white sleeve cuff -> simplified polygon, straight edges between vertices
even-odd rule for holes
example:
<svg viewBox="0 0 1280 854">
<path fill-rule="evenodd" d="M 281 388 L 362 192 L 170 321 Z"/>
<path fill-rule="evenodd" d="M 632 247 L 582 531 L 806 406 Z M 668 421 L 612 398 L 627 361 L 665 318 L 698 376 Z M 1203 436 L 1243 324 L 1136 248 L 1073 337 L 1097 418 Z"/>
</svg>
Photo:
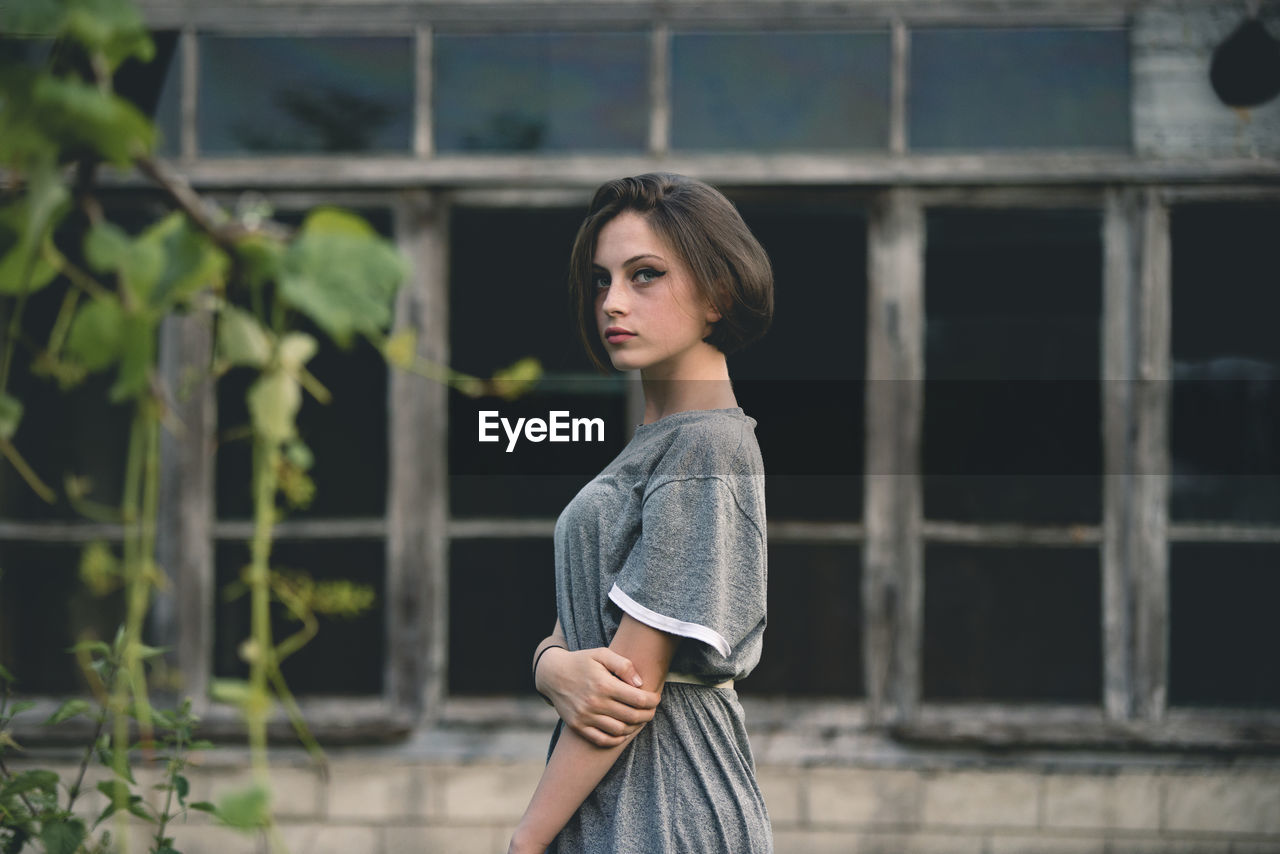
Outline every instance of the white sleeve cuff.
<svg viewBox="0 0 1280 854">
<path fill-rule="evenodd" d="M 651 627 L 667 633 L 700 641 L 714 648 L 726 659 L 731 655 L 731 647 L 722 635 L 710 628 L 699 624 L 677 620 L 654 611 L 638 603 L 614 584 L 609 593 L 610 600 L 634 619 Z"/>
</svg>

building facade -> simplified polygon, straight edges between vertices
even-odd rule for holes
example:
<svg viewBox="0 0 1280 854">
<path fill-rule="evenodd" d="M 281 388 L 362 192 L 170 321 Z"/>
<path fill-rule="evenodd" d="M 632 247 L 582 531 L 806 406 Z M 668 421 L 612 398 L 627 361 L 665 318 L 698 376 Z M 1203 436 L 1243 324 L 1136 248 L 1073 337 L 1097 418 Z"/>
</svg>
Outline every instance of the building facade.
<svg viewBox="0 0 1280 854">
<path fill-rule="evenodd" d="M 205 5 L 147 0 L 164 74 L 140 75 L 174 169 L 227 205 L 268 205 L 285 221 L 320 203 L 358 209 L 414 262 L 394 323 L 417 332 L 419 356 L 481 376 L 533 354 L 548 372 L 538 390 L 509 411 L 597 413 L 610 425 L 600 447 L 515 465 L 474 442 L 477 404 L 437 383 L 390 370 L 372 348 L 320 353 L 313 367 L 341 405 L 304 407 L 300 422 L 319 463 L 316 501 L 278 525 L 277 561 L 372 586 L 380 606 L 363 619 L 326 625 L 288 675 L 334 764 L 325 778 L 284 747 L 275 768 L 277 817 L 294 850 L 499 851 L 538 780 L 553 716 L 528 685 L 529 652 L 554 624 L 551 536 L 558 509 L 625 441 L 638 412 L 633 383 L 592 377 L 569 321 L 563 285 L 569 247 L 593 187 L 615 176 L 667 170 L 710 180 L 734 200 L 771 255 L 778 283 L 775 329 L 730 364 L 769 470 L 770 609 L 765 658 L 741 691 L 779 852 L 1280 852 L 1280 633 L 1269 609 L 1280 589 L 1280 345 L 1274 239 L 1280 232 L 1280 101 L 1230 108 L 1210 80 L 1215 51 L 1251 13 L 1280 37 L 1280 4 L 1183 0 L 902 0 L 242 2 Z M 244 386 L 187 382 L 177 410 L 190 435 L 164 447 L 161 564 L 171 576 L 151 626 L 194 697 L 236 672 L 247 615 L 220 594 L 246 560 L 248 449 L 230 437 L 245 419 Z M 85 594 L 65 595 L 83 542 L 112 532 L 63 508 L 35 509 L 9 477 L 0 482 L 0 547 L 5 550 L 0 651 L 48 700 L 74 689 L 73 665 L 35 659 L 12 639 L 39 630 L 55 649 L 62 625 L 115 619 Z M 53 414 L 32 458 L 117 483 L 122 462 L 99 451 L 128 430 L 124 414 L 76 408 Z M 165 329 L 162 360 L 174 388 L 207 363 L 213 337 L 207 317 L 187 316 Z M 244 756 L 231 746 L 209 754 L 195 784 L 208 796 L 245 778 Z M 178 832 L 185 851 L 252 849 L 255 842 L 197 822 Z M 124 217 L 153 203 L 131 178 L 111 187 Z M 234 739 L 239 725 L 229 710 L 203 703 L 208 731 Z"/>
</svg>

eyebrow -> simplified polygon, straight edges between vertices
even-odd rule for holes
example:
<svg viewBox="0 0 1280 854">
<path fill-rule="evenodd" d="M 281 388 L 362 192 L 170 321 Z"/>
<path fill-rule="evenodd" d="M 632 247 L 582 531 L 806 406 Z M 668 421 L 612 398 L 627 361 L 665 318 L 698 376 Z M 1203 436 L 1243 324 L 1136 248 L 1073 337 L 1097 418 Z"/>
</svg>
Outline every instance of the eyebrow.
<svg viewBox="0 0 1280 854">
<path fill-rule="evenodd" d="M 644 253 L 632 257 L 626 260 L 622 266 L 626 267 L 646 258 L 651 258 L 661 262 L 665 263 L 665 259 L 655 254 L 649 253 Z M 593 261 L 593 268 L 604 270 L 603 266 Z"/>
</svg>

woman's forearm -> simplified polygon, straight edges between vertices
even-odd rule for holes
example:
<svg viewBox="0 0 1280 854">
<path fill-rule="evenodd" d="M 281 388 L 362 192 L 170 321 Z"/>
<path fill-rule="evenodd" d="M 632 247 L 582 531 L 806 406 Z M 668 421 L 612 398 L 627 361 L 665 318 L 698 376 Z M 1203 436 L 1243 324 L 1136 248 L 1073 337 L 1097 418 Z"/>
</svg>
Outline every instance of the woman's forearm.
<svg viewBox="0 0 1280 854">
<path fill-rule="evenodd" d="M 515 833 L 519 850 L 544 851 L 614 764 L 623 750 L 635 738 L 634 733 L 616 747 L 602 749 L 588 742 L 568 727 L 564 727 L 527 809 Z"/>
<path fill-rule="evenodd" d="M 640 730 L 633 732 L 619 744 L 611 747 L 599 747 L 590 743 L 568 726 L 562 728 L 560 737 L 513 839 L 512 851 L 543 851 L 566 824 L 581 804 L 604 777 L 622 752 Z M 659 693 L 679 639 L 637 622 L 625 614 L 609 648 L 633 661 L 645 688 Z"/>
</svg>

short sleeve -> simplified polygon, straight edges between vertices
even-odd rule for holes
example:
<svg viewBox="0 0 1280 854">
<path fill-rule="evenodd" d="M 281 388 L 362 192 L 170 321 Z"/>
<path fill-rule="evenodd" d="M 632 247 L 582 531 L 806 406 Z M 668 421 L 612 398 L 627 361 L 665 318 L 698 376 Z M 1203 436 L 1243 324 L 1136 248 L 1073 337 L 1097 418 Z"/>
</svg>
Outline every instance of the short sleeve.
<svg viewBox="0 0 1280 854">
<path fill-rule="evenodd" d="M 664 632 L 701 641 L 729 660 L 738 644 L 758 627 L 764 619 L 765 560 L 763 531 L 740 504 L 731 485 L 719 475 L 672 478 L 651 487 L 643 502 L 641 536 L 616 578 L 608 598 L 636 620 Z"/>
</svg>

